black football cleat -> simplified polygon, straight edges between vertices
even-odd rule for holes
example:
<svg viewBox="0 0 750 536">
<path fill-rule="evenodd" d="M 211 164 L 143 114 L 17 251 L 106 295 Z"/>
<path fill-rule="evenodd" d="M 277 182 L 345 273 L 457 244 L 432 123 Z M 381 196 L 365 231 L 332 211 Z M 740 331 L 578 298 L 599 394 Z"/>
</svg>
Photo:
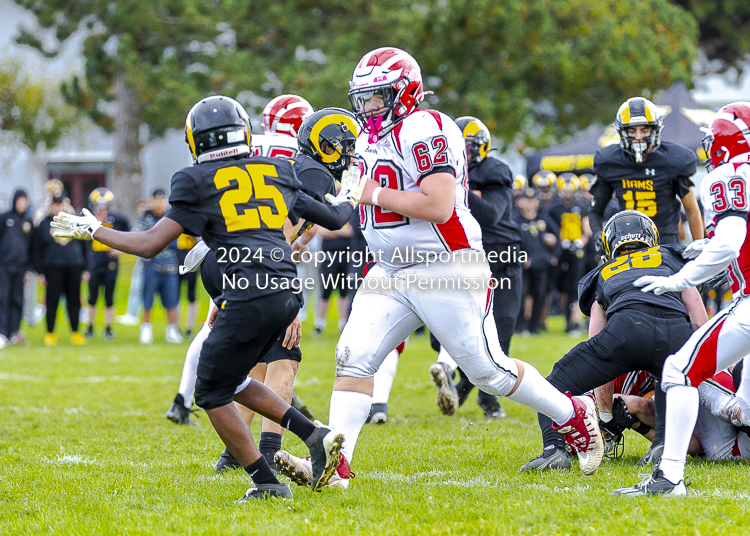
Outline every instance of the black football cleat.
<svg viewBox="0 0 750 536">
<path fill-rule="evenodd" d="M 665 478 L 662 471 L 656 467 L 652 475 L 646 475 L 642 482 L 631 487 L 621 488 L 612 492 L 612 495 L 633 497 L 642 496 L 666 495 L 673 496 L 685 496 L 687 493 L 687 488 L 690 484 L 681 479 L 678 483 L 673 483 Z"/>
<path fill-rule="evenodd" d="M 543 471 L 557 469 L 571 469 L 571 464 L 567 455 L 564 449 L 551 447 L 545 450 L 542 455 L 529 461 L 520 468 L 520 472 L 533 471 Z"/>
<path fill-rule="evenodd" d="M 254 488 L 248 489 L 244 496 L 233 502 L 240 504 L 259 499 L 268 499 L 272 498 L 291 499 L 293 494 L 287 484 L 283 483 L 279 483 L 277 484 L 259 484 Z"/>
<path fill-rule="evenodd" d="M 194 411 L 184 406 L 184 399 L 182 395 L 178 393 L 175 397 L 172 405 L 165 415 L 168 419 L 176 424 L 192 426 L 199 426 L 199 423 L 195 422 L 190 419 L 190 416 Z"/>
<path fill-rule="evenodd" d="M 652 444 L 647 451 L 639 460 L 635 466 L 642 467 L 649 465 L 656 465 L 660 462 L 664 447 L 663 443 L 655 446 Z"/>
<path fill-rule="evenodd" d="M 506 414 L 496 397 L 481 390 L 479 390 L 477 403 L 484 413 L 486 419 L 492 419 L 505 418 Z"/>
<path fill-rule="evenodd" d="M 235 469 L 243 467 L 238 460 L 237 461 L 227 448 L 220 456 L 216 464 L 215 463 L 214 472 L 219 473 L 228 470 Z"/>
<path fill-rule="evenodd" d="M 310 453 L 310 459 L 312 471 L 312 480 L 311 484 L 313 491 L 321 491 L 326 485 L 335 472 L 339 464 L 341 447 L 342 447 L 344 439 L 343 435 L 327 427 L 320 426 L 316 428 L 310 437 L 305 441 Z"/>
</svg>

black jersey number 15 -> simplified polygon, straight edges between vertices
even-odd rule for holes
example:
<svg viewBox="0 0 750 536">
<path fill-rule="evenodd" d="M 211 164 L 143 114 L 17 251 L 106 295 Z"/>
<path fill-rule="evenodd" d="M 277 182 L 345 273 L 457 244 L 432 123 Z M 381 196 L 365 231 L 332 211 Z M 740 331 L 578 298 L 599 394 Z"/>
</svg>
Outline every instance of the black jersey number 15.
<svg viewBox="0 0 750 536">
<path fill-rule="evenodd" d="M 269 228 L 278 229 L 283 227 L 288 211 L 283 195 L 276 186 L 265 183 L 265 177 L 278 177 L 275 166 L 267 164 L 251 164 L 241 168 L 236 166 L 219 169 L 214 177 L 214 183 L 217 189 L 222 189 L 231 185 L 231 181 L 236 181 L 238 188 L 225 191 L 220 200 L 220 208 L 225 221 L 228 233 L 249 229 L 256 229 L 261 227 L 261 221 Z M 238 212 L 237 205 L 248 203 L 253 197 L 259 202 L 257 208 L 247 208 Z"/>
<path fill-rule="evenodd" d="M 632 269 L 647 268 L 654 268 L 660 266 L 662 262 L 662 256 L 658 246 L 643 250 L 640 250 L 630 254 L 617 257 L 611 264 L 602 269 L 601 274 L 602 278 L 606 280 L 615 275 Z"/>
</svg>

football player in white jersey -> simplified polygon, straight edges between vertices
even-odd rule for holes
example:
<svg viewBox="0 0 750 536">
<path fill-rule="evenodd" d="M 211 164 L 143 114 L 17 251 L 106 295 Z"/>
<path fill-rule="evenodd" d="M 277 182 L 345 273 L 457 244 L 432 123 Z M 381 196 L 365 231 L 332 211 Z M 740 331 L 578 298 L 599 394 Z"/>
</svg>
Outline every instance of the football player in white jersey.
<svg viewBox="0 0 750 536">
<path fill-rule="evenodd" d="M 677 353 L 667 358 L 663 369 L 662 387 L 667 393 L 665 441 L 661 461 L 648 478 L 635 486 L 616 490 L 615 494 L 633 496 L 666 494 L 671 495 L 685 495 L 684 469 L 688 447 L 699 407 L 698 386 L 721 370 L 742 359 L 750 350 L 750 285 L 750 237 L 747 233 L 750 179 L 750 102 L 737 102 L 725 106 L 717 112 L 704 143 L 708 157 L 707 165 L 711 171 L 700 183 L 700 197 L 704 210 L 709 239 L 693 242 L 682 255 L 695 260 L 688 263 L 677 273 L 668 277 L 643 277 L 634 283 L 645 291 L 653 291 L 658 294 L 671 291 L 681 291 L 711 279 L 729 267 L 735 300 L 696 331 Z M 744 425 L 750 424 L 750 370 L 743 368 L 741 381 L 736 395 L 740 410 L 735 418 Z"/>
<path fill-rule="evenodd" d="M 467 206 L 467 165 L 465 143 L 461 130 L 449 116 L 434 110 L 417 109 L 425 94 L 419 65 L 409 53 L 388 46 L 366 53 L 354 70 L 349 93 L 353 109 L 363 129 L 354 148 L 360 168 L 368 179 L 361 201 L 366 205 L 360 212 L 363 233 L 377 262 L 361 283 L 352 304 L 351 314 L 336 347 L 336 379 L 330 405 L 329 422 L 346 436 L 338 473 L 333 475 L 332 486 L 348 487 L 351 461 L 358 436 L 368 416 L 372 402 L 373 376 L 385 358 L 416 329 L 425 323 L 475 385 L 493 395 L 506 396 L 549 416 L 570 442 L 581 448 L 581 469 L 589 475 L 598 469 L 604 451 L 593 402 L 587 397 L 567 397 L 551 386 L 533 366 L 508 358 L 501 349 L 492 312 L 491 275 L 488 262 L 484 259 L 480 228 Z M 277 467 L 298 483 L 307 484 L 309 471 L 303 460 L 287 457 L 282 464 L 277 456 Z"/>
<path fill-rule="evenodd" d="M 293 158 L 298 152 L 297 136 L 304 120 L 313 114 L 314 110 L 307 100 L 299 96 L 293 95 L 281 95 L 269 101 L 263 112 L 263 119 L 264 135 L 252 135 L 254 156 L 284 157 Z"/>
</svg>

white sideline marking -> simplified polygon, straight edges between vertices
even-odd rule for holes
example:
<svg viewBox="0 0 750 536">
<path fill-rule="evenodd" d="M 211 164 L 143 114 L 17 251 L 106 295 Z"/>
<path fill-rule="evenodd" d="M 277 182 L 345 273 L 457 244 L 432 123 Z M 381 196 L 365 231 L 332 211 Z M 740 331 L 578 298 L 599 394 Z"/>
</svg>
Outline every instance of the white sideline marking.
<svg viewBox="0 0 750 536">
<path fill-rule="evenodd" d="M 80 455 L 63 455 L 53 459 L 45 458 L 46 461 L 60 465 L 73 465 L 88 464 L 92 464 L 96 463 L 96 460 L 86 458 Z"/>
<path fill-rule="evenodd" d="M 0 381 L 5 381 L 28 382 L 42 382 L 47 380 L 42 376 L 38 376 L 22 374 L 12 373 L 0 373 Z"/>
<path fill-rule="evenodd" d="M 125 376 L 90 376 L 86 377 L 78 377 L 71 380 L 78 383 L 142 383 L 146 381 L 150 381 L 156 383 L 174 383 L 179 382 L 180 378 L 169 376 L 155 377 L 147 376 L 143 377 Z"/>
<path fill-rule="evenodd" d="M 316 376 L 313 377 L 306 380 L 300 380 L 296 379 L 294 383 L 295 386 L 314 386 L 321 385 L 322 381 Z"/>
</svg>

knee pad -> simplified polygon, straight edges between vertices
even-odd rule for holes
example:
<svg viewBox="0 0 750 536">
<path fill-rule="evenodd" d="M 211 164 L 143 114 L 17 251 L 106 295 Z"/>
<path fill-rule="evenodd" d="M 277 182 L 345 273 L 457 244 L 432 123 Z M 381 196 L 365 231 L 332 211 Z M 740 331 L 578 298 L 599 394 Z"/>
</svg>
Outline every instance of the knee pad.
<svg viewBox="0 0 750 536">
<path fill-rule="evenodd" d="M 335 350 L 336 366 L 336 376 L 348 376 L 362 378 L 373 376 L 378 369 L 363 354 L 354 354 L 352 350 L 352 346 L 344 341 L 340 341 L 337 345 Z"/>
<path fill-rule="evenodd" d="M 477 373 L 473 371 L 463 370 L 467 377 L 476 387 L 485 392 L 497 396 L 504 397 L 511 392 L 517 381 L 517 377 L 518 371 L 514 361 L 509 360 L 513 367 L 503 368 L 499 368 L 489 373 Z"/>
</svg>

